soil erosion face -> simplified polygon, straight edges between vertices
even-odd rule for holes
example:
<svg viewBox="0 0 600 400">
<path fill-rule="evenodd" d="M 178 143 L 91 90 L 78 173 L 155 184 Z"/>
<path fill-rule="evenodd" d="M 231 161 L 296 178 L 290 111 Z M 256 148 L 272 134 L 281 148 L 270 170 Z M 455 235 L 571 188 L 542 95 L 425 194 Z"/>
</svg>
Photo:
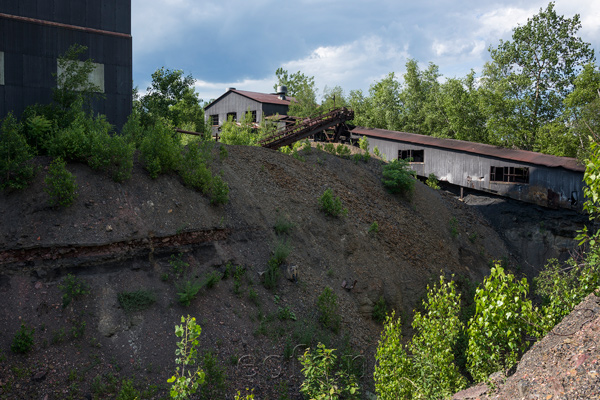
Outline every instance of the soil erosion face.
<svg viewBox="0 0 600 400">
<path fill-rule="evenodd" d="M 127 378 L 148 397 L 166 396 L 166 380 L 175 372 L 175 326 L 184 314 L 196 317 L 202 327 L 200 353 L 210 351 L 223 371 L 225 385 L 212 384 L 231 398 L 236 391 L 254 387 L 257 398 L 297 397 L 302 369 L 296 358 L 306 345 L 320 341 L 354 356 L 363 369 L 362 388 L 371 389 L 374 355 L 381 327 L 371 319 L 375 304 L 383 298 L 389 308 L 406 317 L 420 302 L 428 284 L 437 280 L 440 273 L 462 275 L 478 281 L 489 271 L 489 261 L 509 254 L 501 240 L 485 220 L 461 202 L 417 182 L 414 193 L 406 197 L 388 194 L 381 185 L 381 164 L 376 160 L 357 163 L 316 150 L 301 152 L 304 161 L 263 148 L 227 146 L 228 156 L 220 161 L 216 148 L 213 169 L 221 172 L 230 189 L 228 205 L 213 207 L 205 197 L 182 185 L 177 175 L 164 175 L 153 181 L 137 163 L 130 180 L 120 185 L 80 164 L 69 164 L 68 169 L 75 174 L 79 188 L 76 203 L 68 209 L 50 209 L 43 182 L 48 159 L 38 159 L 41 168 L 33 185 L 21 192 L 0 193 L 0 265 L 0 291 L 4 303 L 0 311 L 0 394 L 12 398 L 105 398 L 115 394 Z M 341 328 L 332 330 L 319 322 L 318 298 L 329 286 L 335 295 Z M 263 285 L 268 262 L 276 248 L 290 250 L 275 288 L 268 290 Z M 60 287 L 68 273 L 87 283 L 90 292 L 64 306 Z M 25 356 L 11 353 L 9 349 L 21 324 L 35 328 L 33 350 Z M 318 198 L 329 188 L 348 211 L 346 217 L 329 217 L 319 209 Z M 134 291 L 149 293 L 156 301 L 143 311 L 127 310 L 122 294 Z M 187 308 L 177 301 L 184 282 L 205 282 Z M 276 234 L 274 228 L 278 221 L 290 224 L 287 233 Z M 378 232 L 368 232 L 376 220 Z"/>
</svg>

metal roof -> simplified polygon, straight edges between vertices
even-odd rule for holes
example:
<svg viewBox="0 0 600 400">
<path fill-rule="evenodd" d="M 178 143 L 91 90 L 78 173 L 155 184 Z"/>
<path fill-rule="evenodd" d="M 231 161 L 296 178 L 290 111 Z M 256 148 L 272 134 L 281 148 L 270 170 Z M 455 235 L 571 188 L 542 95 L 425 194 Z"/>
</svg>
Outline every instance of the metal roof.
<svg viewBox="0 0 600 400">
<path fill-rule="evenodd" d="M 288 97 L 284 100 L 280 99 L 278 94 L 268 94 L 248 91 L 244 91 L 233 89 L 234 90 L 229 90 L 218 98 L 205 107 L 205 110 L 211 107 L 219 101 L 226 96 L 231 93 L 236 93 L 239 95 L 243 96 L 261 103 L 273 104 L 284 105 L 289 106 L 291 102 L 296 100 L 292 97 Z"/>
<path fill-rule="evenodd" d="M 585 167 L 576 158 L 561 157 L 529 151 L 505 148 L 486 144 L 470 142 L 452 139 L 445 139 L 411 133 L 401 132 L 370 128 L 356 127 L 350 132 L 357 134 L 391 140 L 464 152 L 476 154 L 525 163 L 540 165 L 548 167 L 561 167 L 568 170 L 579 172 L 585 172 Z"/>
</svg>

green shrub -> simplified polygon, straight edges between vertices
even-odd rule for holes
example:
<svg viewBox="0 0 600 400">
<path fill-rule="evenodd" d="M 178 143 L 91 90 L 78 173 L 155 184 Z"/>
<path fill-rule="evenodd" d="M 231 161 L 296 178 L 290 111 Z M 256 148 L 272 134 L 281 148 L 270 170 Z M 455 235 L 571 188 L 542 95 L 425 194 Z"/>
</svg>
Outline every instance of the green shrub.
<svg viewBox="0 0 600 400">
<path fill-rule="evenodd" d="M 452 217 L 449 222 L 450 234 L 452 238 L 457 238 L 459 234 L 458 227 L 458 222 L 456 218 L 454 217 Z"/>
<path fill-rule="evenodd" d="M 414 375 L 411 361 L 402 343 L 401 328 L 402 326 L 400 318 L 395 319 L 395 313 L 393 312 L 386 318 L 377 349 L 375 357 L 376 361 L 374 372 L 375 389 L 378 399 L 383 400 L 411 399 L 414 387 L 413 382 L 408 378 Z"/>
<path fill-rule="evenodd" d="M 342 207 L 342 203 L 339 197 L 334 197 L 332 189 L 326 189 L 322 196 L 319 199 L 319 203 L 320 209 L 328 215 L 336 217 L 343 216 L 347 216 L 348 210 Z"/>
<path fill-rule="evenodd" d="M 142 311 L 148 308 L 155 303 L 156 299 L 156 295 L 152 292 L 148 290 L 140 289 L 140 290 L 128 292 L 122 292 L 118 294 L 118 301 L 121 307 L 127 312 L 131 312 Z"/>
<path fill-rule="evenodd" d="M 189 306 L 191 302 L 197 295 L 200 290 L 203 286 L 202 283 L 190 280 L 186 280 L 177 286 L 177 293 L 179 297 L 178 301 L 185 306 Z"/>
<path fill-rule="evenodd" d="M 278 309 L 277 316 L 279 320 L 283 321 L 287 320 L 291 320 L 296 321 L 297 319 L 295 313 L 287 306 L 285 307 L 279 307 Z"/>
<path fill-rule="evenodd" d="M 373 151 L 373 152 L 375 155 L 376 156 L 384 161 L 387 161 L 385 155 L 379 150 L 377 146 L 376 146 Z"/>
<path fill-rule="evenodd" d="M 205 374 L 205 378 L 203 383 L 200 386 L 199 398 L 204 400 L 221 399 L 225 398 L 226 385 L 225 378 L 225 373 L 224 369 L 212 352 L 209 351 L 204 353 L 202 360 L 202 367 Z"/>
<path fill-rule="evenodd" d="M 277 217 L 274 228 L 276 233 L 276 234 L 280 235 L 283 234 L 287 234 L 294 228 L 294 224 L 285 217 L 283 215 L 279 214 Z"/>
<path fill-rule="evenodd" d="M 141 158 L 145 167 L 152 178 L 156 178 L 161 174 L 176 170 L 180 164 L 181 150 L 180 142 L 175 135 L 174 129 L 164 120 L 158 119 L 157 123 L 149 128 L 140 146 Z"/>
<path fill-rule="evenodd" d="M 62 298 L 63 302 L 63 308 L 69 305 L 72 300 L 79 299 L 90 292 L 89 285 L 83 280 L 78 278 L 72 274 L 68 274 L 63 280 L 63 282 L 58 286 L 63 294 Z"/>
<path fill-rule="evenodd" d="M 337 145 L 335 152 L 339 157 L 346 158 L 350 156 L 351 152 L 350 148 L 341 143 Z"/>
<path fill-rule="evenodd" d="M 204 281 L 203 286 L 204 286 L 208 289 L 210 289 L 214 287 L 221 279 L 221 275 L 215 271 L 213 271 L 207 275 Z"/>
<path fill-rule="evenodd" d="M 530 323 L 537 324 L 533 316 L 532 303 L 527 297 L 529 288 L 525 278 L 517 282 L 512 274 L 505 274 L 503 269 L 497 262 L 488 277 L 486 277 L 481 287 L 477 289 L 475 297 L 476 310 L 468 325 L 468 331 L 469 339 L 467 355 L 468 359 L 468 369 L 475 381 L 483 381 L 492 373 L 502 369 L 509 369 L 516 363 L 518 358 L 529 346 L 525 339 L 526 335 L 532 329 Z"/>
<path fill-rule="evenodd" d="M 460 296 L 456 292 L 454 281 L 446 281 L 440 276 L 440 283 L 432 288 L 428 288 L 427 301 L 423 301 L 424 313 L 416 312 L 413 322 L 414 335 L 409 346 L 412 354 L 413 369 L 416 373 L 411 379 L 417 384 L 413 398 L 449 398 L 455 393 L 466 387 L 466 380 L 460 373 L 456 365 L 453 351 L 464 328 L 459 318 L 460 310 Z"/>
<path fill-rule="evenodd" d="M 562 265 L 556 260 L 550 260 L 535 280 L 535 292 L 543 301 L 541 308 L 538 312 L 541 320 L 536 336 L 541 337 L 545 335 L 568 314 L 588 295 L 600 286 L 600 243 L 594 241 L 584 255 L 574 256 Z"/>
<path fill-rule="evenodd" d="M 377 222 L 378 221 L 374 221 L 370 226 L 368 230 L 368 233 L 378 233 L 379 231 L 379 226 Z"/>
<path fill-rule="evenodd" d="M 182 316 L 181 319 L 182 325 L 175 325 L 175 334 L 180 340 L 177 344 L 176 357 L 175 361 L 177 365 L 175 373 L 167 382 L 172 384 L 170 391 L 170 398 L 181 400 L 187 399 L 197 391 L 199 385 L 203 383 L 205 379 L 205 374 L 199 366 L 199 359 L 197 351 L 197 347 L 199 343 L 198 339 L 201 334 L 201 327 L 196 323 L 196 319 L 188 315 L 187 318 Z"/>
<path fill-rule="evenodd" d="M 229 188 L 228 184 L 224 181 L 220 175 L 213 176 L 210 194 L 211 204 L 216 205 L 226 204 L 229 200 L 228 196 L 229 192 Z"/>
<path fill-rule="evenodd" d="M 260 304 L 257 292 L 252 288 L 251 287 L 248 291 L 248 298 L 250 301 L 252 303 L 257 306 Z"/>
<path fill-rule="evenodd" d="M 372 311 L 372 319 L 379 323 L 383 323 L 385 321 L 387 314 L 387 305 L 383 296 L 381 296 L 375 304 Z"/>
<path fill-rule="evenodd" d="M 179 277 L 182 276 L 185 271 L 189 266 L 189 263 L 183 261 L 183 253 L 180 253 L 176 255 L 172 254 L 169 261 L 169 265 L 170 265 L 175 276 Z"/>
<path fill-rule="evenodd" d="M 430 173 L 427 180 L 426 179 L 426 184 L 430 187 L 434 189 L 439 190 L 440 188 L 438 179 L 434 173 Z"/>
<path fill-rule="evenodd" d="M 387 190 L 392 193 L 410 193 L 414 190 L 416 171 L 411 170 L 408 162 L 399 158 L 398 160 L 394 160 L 383 167 L 383 176 L 382 181 Z"/>
<path fill-rule="evenodd" d="M 187 150 L 184 154 L 180 164 L 178 168 L 178 172 L 182 179 L 185 185 L 193 188 L 204 194 L 209 194 L 212 184 L 212 175 L 206 164 L 206 156 L 200 147 L 196 142 L 192 144 L 188 145 Z"/>
<path fill-rule="evenodd" d="M 326 327 L 330 329 L 335 333 L 338 333 L 341 327 L 341 317 L 339 313 L 339 308 L 336 295 L 330 287 L 326 287 L 318 298 L 317 303 L 317 308 L 319 312 L 319 321 Z"/>
<path fill-rule="evenodd" d="M 67 207 L 73 204 L 73 203 L 77 197 L 76 191 L 78 187 L 75 181 L 75 177 L 66 168 L 66 162 L 59 157 L 54 160 L 50 165 L 45 181 L 46 186 L 44 189 L 46 193 L 50 196 L 50 205 Z"/>
<path fill-rule="evenodd" d="M 0 189 L 10 188 L 15 189 L 22 189 L 26 187 L 34 176 L 34 169 L 31 161 L 33 157 L 33 152 L 25 138 L 20 132 L 21 126 L 12 115 L 9 113 L 2 123 L 2 129 L 0 133 Z"/>
<path fill-rule="evenodd" d="M 118 135 L 111 136 L 107 131 L 97 133 L 92 142 L 92 148 L 90 156 L 88 158 L 88 163 L 91 168 L 108 173 L 115 182 L 122 182 L 130 178 L 133 165 L 133 156 L 135 149 L 134 143 L 129 143 L 125 137 Z"/>
<path fill-rule="evenodd" d="M 25 354 L 29 352 L 32 348 L 34 344 L 34 338 L 33 336 L 35 331 L 34 328 L 28 328 L 23 322 L 18 332 L 14 335 L 13 341 L 11 345 L 11 351 L 15 353 Z"/>
<path fill-rule="evenodd" d="M 289 240 L 280 239 L 276 241 L 275 249 L 273 250 L 273 254 L 271 258 L 272 262 L 279 266 L 283 264 L 287 259 L 290 253 L 291 253 L 292 247 Z"/>
<path fill-rule="evenodd" d="M 135 388 L 132 380 L 124 379 L 122 382 L 121 388 L 117 395 L 116 400 L 138 400 L 142 398 L 140 391 Z"/>
<path fill-rule="evenodd" d="M 299 359 L 303 367 L 302 372 L 304 376 L 304 380 L 301 385 L 300 392 L 309 399 L 325 399 L 329 400 L 346 399 L 360 399 L 360 389 L 358 385 L 356 377 L 343 369 L 337 369 L 337 358 L 334 353 L 335 349 L 328 349 L 320 342 L 316 349 L 312 350 L 308 347 L 305 352 Z"/>
</svg>

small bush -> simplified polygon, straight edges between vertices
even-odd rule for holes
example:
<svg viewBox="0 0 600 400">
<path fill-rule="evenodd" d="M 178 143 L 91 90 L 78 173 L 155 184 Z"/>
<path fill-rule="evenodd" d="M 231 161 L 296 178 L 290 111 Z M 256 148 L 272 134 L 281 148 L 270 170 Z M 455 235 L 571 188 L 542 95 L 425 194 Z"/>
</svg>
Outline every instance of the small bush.
<svg viewBox="0 0 600 400">
<path fill-rule="evenodd" d="M 26 187 L 34 176 L 34 169 L 31 160 L 33 157 L 33 152 L 25 138 L 20 132 L 20 125 L 10 113 L 3 121 L 0 136 L 0 189 L 10 188 L 15 189 L 22 189 Z"/>
<path fill-rule="evenodd" d="M 64 279 L 62 284 L 58 286 L 63 293 L 63 308 L 69 305 L 72 300 L 81 298 L 84 295 L 90 292 L 88 283 L 83 280 L 78 278 L 72 274 L 68 274 Z"/>
<path fill-rule="evenodd" d="M 225 373 L 224 369 L 212 352 L 205 352 L 202 358 L 202 367 L 205 374 L 204 382 L 200 384 L 200 393 L 199 398 L 204 400 L 221 399 L 225 398 L 226 385 L 225 378 Z"/>
<path fill-rule="evenodd" d="M 206 156 L 197 142 L 192 144 L 188 145 L 187 150 L 184 154 L 180 164 L 178 168 L 178 172 L 182 179 L 185 185 L 193 188 L 204 194 L 208 194 L 210 191 L 212 183 L 212 175 L 207 166 Z"/>
<path fill-rule="evenodd" d="M 295 313 L 287 306 L 285 307 L 279 307 L 278 310 L 277 316 L 279 320 L 283 321 L 287 320 L 291 320 L 296 321 L 297 319 Z"/>
<path fill-rule="evenodd" d="M 130 178 L 133 165 L 133 156 L 135 149 L 134 143 L 129 143 L 125 137 L 118 135 L 111 136 L 108 132 L 102 132 L 95 137 L 92 143 L 92 150 L 88 162 L 91 168 L 103 171 L 109 174 L 115 182 L 122 182 Z"/>
<path fill-rule="evenodd" d="M 177 293 L 179 297 L 178 302 L 185 306 L 189 306 L 192 300 L 195 298 L 202 287 L 202 283 L 196 282 L 191 280 L 187 280 L 177 286 Z"/>
<path fill-rule="evenodd" d="M 277 240 L 273 254 L 271 258 L 278 266 L 282 265 L 287 259 L 292 249 L 292 247 L 289 240 L 282 240 Z"/>
<path fill-rule="evenodd" d="M 149 128 L 140 146 L 141 158 L 146 169 L 152 178 L 157 178 L 159 174 L 166 173 L 177 169 L 180 164 L 181 151 L 181 147 L 173 129 L 167 122 L 159 119 L 157 123 Z"/>
<path fill-rule="evenodd" d="M 347 209 L 343 208 L 342 203 L 339 197 L 334 197 L 332 189 L 326 189 L 322 196 L 319 199 L 319 203 L 321 210 L 325 212 L 328 215 L 336 217 L 342 216 L 346 216 L 348 212 Z"/>
<path fill-rule="evenodd" d="M 75 181 L 74 175 L 66 169 L 66 162 L 59 157 L 54 160 L 50 165 L 45 181 L 46 186 L 44 190 L 47 192 L 50 197 L 50 205 L 67 207 L 71 205 L 77 197 L 76 191 L 78 187 Z"/>
<path fill-rule="evenodd" d="M 287 234 L 294 228 L 294 224 L 282 215 L 281 214 L 277 216 L 277 219 L 274 227 L 276 234 L 280 235 L 283 234 Z"/>
<path fill-rule="evenodd" d="M 25 354 L 29 352 L 32 348 L 34 344 L 34 340 L 33 336 L 34 332 L 34 328 L 28 328 L 25 324 L 21 324 L 19 331 L 14 335 L 13 341 L 11 345 L 11 351 L 15 353 Z"/>
<path fill-rule="evenodd" d="M 383 167 L 383 176 L 382 181 L 385 188 L 392 193 L 411 193 L 414 189 L 416 171 L 411 170 L 407 161 L 400 159 L 398 159 L 391 162 Z"/>
<path fill-rule="evenodd" d="M 229 195 L 229 187 L 227 183 L 223 179 L 221 175 L 215 175 L 212 179 L 212 183 L 210 193 L 210 198 L 211 204 L 216 205 L 226 204 L 229 200 L 228 193 Z"/>
<path fill-rule="evenodd" d="M 458 222 L 456 218 L 454 217 L 452 217 L 449 222 L 450 232 L 452 238 L 457 238 L 459 234 L 458 229 Z"/>
<path fill-rule="evenodd" d="M 440 189 L 439 182 L 435 174 L 434 173 L 430 173 L 432 174 L 429 174 L 427 181 L 426 179 L 426 184 L 430 187 L 434 189 L 439 190 Z"/>
<path fill-rule="evenodd" d="M 319 321 L 326 327 L 330 329 L 335 333 L 339 332 L 341 325 L 341 317 L 339 313 L 339 307 L 337 303 L 337 296 L 330 287 L 326 287 L 318 298 L 317 302 L 317 306 L 319 313 Z"/>
<path fill-rule="evenodd" d="M 336 152 L 337 155 L 343 158 L 346 158 L 350 156 L 351 152 L 350 148 L 340 143 L 336 148 L 335 152 Z"/>
<path fill-rule="evenodd" d="M 136 291 L 128 292 L 122 292 L 118 294 L 118 301 L 121 307 L 127 312 L 131 312 L 142 311 L 150 307 L 156 301 L 156 297 L 154 293 L 148 290 L 141 289 Z"/>
<path fill-rule="evenodd" d="M 173 271 L 173 272 L 176 276 L 180 276 L 183 274 L 184 270 L 188 268 L 190 264 L 182 260 L 183 254 L 184 253 L 180 253 L 177 255 L 173 254 L 171 255 L 169 263 Z"/>
<path fill-rule="evenodd" d="M 142 398 L 140 391 L 135 388 L 132 380 L 126 379 L 122 381 L 121 389 L 117 395 L 116 400 L 138 400 Z"/>
<path fill-rule="evenodd" d="M 220 274 L 215 271 L 214 271 L 210 273 L 206 276 L 206 277 L 203 285 L 208 289 L 210 289 L 214 287 L 221 279 L 221 278 Z"/>
<path fill-rule="evenodd" d="M 248 298 L 250 301 L 252 303 L 257 306 L 259 305 L 259 300 L 257 292 L 252 288 L 251 287 L 248 291 Z"/>
<path fill-rule="evenodd" d="M 372 315 L 373 320 L 377 322 L 382 324 L 384 322 L 387 315 L 387 305 L 383 296 L 381 296 L 377 302 L 375 304 L 373 308 Z"/>
<path fill-rule="evenodd" d="M 378 233 L 379 231 L 379 226 L 377 222 L 378 221 L 374 221 L 370 226 L 368 230 L 368 233 Z"/>
</svg>

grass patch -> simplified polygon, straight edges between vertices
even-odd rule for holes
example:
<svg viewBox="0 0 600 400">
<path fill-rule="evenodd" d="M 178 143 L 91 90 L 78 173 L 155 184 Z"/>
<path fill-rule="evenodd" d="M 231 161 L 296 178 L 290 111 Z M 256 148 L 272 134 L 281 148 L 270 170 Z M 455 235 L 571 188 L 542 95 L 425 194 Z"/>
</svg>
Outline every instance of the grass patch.
<svg viewBox="0 0 600 400">
<path fill-rule="evenodd" d="M 148 308 L 155 303 L 156 297 L 154 293 L 148 290 L 143 289 L 135 291 L 118 293 L 118 301 L 121 307 L 127 312 L 131 312 L 142 311 Z"/>
</svg>

